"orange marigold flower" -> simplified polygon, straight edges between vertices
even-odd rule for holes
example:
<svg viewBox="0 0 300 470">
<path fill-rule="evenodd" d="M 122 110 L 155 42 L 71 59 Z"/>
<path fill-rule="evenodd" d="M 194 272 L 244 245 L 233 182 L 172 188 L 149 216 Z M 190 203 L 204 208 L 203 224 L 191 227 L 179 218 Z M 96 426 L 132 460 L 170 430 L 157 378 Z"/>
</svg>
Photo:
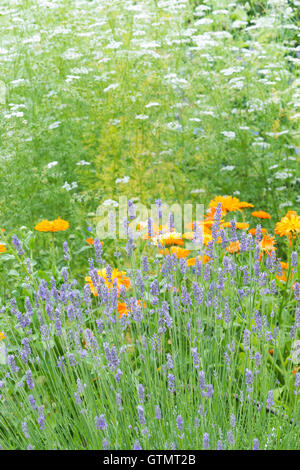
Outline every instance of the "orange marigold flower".
<svg viewBox="0 0 300 470">
<path fill-rule="evenodd" d="M 238 229 L 245 230 L 249 228 L 249 224 L 244 222 L 236 222 L 236 228 Z M 223 223 L 222 227 L 226 228 L 230 228 L 231 226 L 230 222 L 226 222 L 224 223 Z"/>
<path fill-rule="evenodd" d="M 66 221 L 58 217 L 58 219 L 52 221 L 44 220 L 40 222 L 35 226 L 35 230 L 42 232 L 53 232 L 64 231 L 69 228 L 69 222 Z"/>
<path fill-rule="evenodd" d="M 271 215 L 268 213 L 264 211 L 255 211 L 250 214 L 254 217 L 256 217 L 262 219 L 271 219 Z"/>
<path fill-rule="evenodd" d="M 249 228 L 249 233 L 253 236 L 257 235 L 256 234 L 256 228 L 251 228 L 250 230 Z M 263 234 L 267 233 L 267 230 L 265 228 L 261 228 L 261 233 Z"/>
<path fill-rule="evenodd" d="M 206 255 L 201 256 L 203 257 L 199 256 L 198 255 L 198 260 L 203 264 L 205 264 L 211 259 Z M 187 260 L 187 266 L 194 266 L 196 263 L 196 258 L 191 258 Z"/>
<path fill-rule="evenodd" d="M 119 314 L 119 319 L 123 316 L 121 315 L 126 315 L 127 317 L 128 313 L 128 310 L 125 302 L 118 302 L 117 306 L 117 310 Z"/>
<path fill-rule="evenodd" d="M 300 218 L 295 211 L 288 211 L 286 215 L 276 224 L 275 229 L 275 233 L 282 237 L 282 236 L 286 236 L 295 238 L 296 234 L 300 233 Z"/>
<path fill-rule="evenodd" d="M 127 316 L 128 314 L 128 310 L 127 306 L 125 302 L 119 302 L 118 300 L 117 310 L 119 314 L 119 318 L 120 320 L 123 315 Z M 146 307 L 146 303 L 141 304 L 143 303 L 140 301 L 138 301 L 138 303 L 140 306 L 145 308 Z M 132 312 L 132 307 L 131 310 Z"/>
<path fill-rule="evenodd" d="M 169 249 L 165 248 L 167 249 L 160 250 L 160 253 L 164 255 L 171 254 L 175 254 L 177 258 L 183 258 L 187 257 L 190 253 L 190 250 L 182 248 L 178 246 L 173 246 Z"/>
<path fill-rule="evenodd" d="M 5 232 L 5 229 L 1 228 L 0 229 L 2 232 Z"/>
<path fill-rule="evenodd" d="M 105 283 L 110 290 L 113 286 L 116 281 L 117 290 L 119 295 L 121 286 L 124 286 L 126 290 L 130 287 L 131 283 L 130 284 L 130 279 L 126 276 L 126 272 L 122 271 L 120 271 L 116 268 L 112 270 L 111 280 L 108 280 L 107 277 L 106 268 L 105 268 L 101 270 L 98 270 L 98 277 L 103 278 Z M 89 284 L 91 291 L 94 296 L 98 296 L 97 289 L 97 288 L 93 283 L 91 279 L 91 277 L 87 276 L 86 278 L 85 276 L 85 281 Z"/>
<path fill-rule="evenodd" d="M 6 252 L 6 246 L 4 244 L 0 244 L 0 253 L 2 253 Z"/>
<path fill-rule="evenodd" d="M 0 331 L 0 341 L 5 339 L 5 337 L 4 333 Z"/>
<path fill-rule="evenodd" d="M 237 241 L 231 242 L 228 247 L 227 247 L 225 251 L 230 253 L 233 254 L 231 253 L 236 253 L 240 251 L 240 243 L 237 239 Z"/>
<path fill-rule="evenodd" d="M 281 276 L 277 275 L 276 276 L 277 279 L 281 281 L 286 282 L 287 280 L 287 276 L 285 271 L 284 270 Z"/>
<path fill-rule="evenodd" d="M 271 236 L 267 233 L 265 233 L 260 243 L 259 242 L 260 248 L 263 252 L 264 251 L 269 254 L 270 251 L 275 251 L 276 249 L 275 245 L 276 243 L 275 238 Z"/>
<path fill-rule="evenodd" d="M 240 201 L 238 198 L 230 196 L 216 196 L 209 204 L 210 208 L 215 209 L 216 209 L 218 203 L 221 203 L 221 208 L 225 213 L 229 212 L 240 211 L 244 208 L 247 207 L 254 207 L 254 206 L 248 203 Z"/>
<path fill-rule="evenodd" d="M 269 354 L 273 355 L 274 351 L 275 350 L 271 349 L 269 350 Z"/>
</svg>

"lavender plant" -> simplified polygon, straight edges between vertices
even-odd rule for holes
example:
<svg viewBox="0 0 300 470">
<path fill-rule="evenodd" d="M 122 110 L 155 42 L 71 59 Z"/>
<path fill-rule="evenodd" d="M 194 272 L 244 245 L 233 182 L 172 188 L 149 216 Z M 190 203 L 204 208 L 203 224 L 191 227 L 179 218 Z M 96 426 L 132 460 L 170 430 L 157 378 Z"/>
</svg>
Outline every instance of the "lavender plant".
<svg viewBox="0 0 300 470">
<path fill-rule="evenodd" d="M 1 306 L 1 317 L 9 320 L 1 337 L 0 394 L 0 444 L 3 449 L 292 449 L 299 448 L 299 411 L 300 372 L 291 356 L 293 342 L 299 337 L 300 284 L 291 280 L 282 289 L 277 278 L 277 266 L 265 252 L 257 268 L 260 237 L 248 237 L 240 253 L 229 254 L 219 242 L 220 227 L 215 223 L 215 237 L 209 248 L 210 258 L 205 265 L 202 249 L 197 255 L 203 260 L 192 265 L 172 254 L 161 255 L 149 240 L 138 239 L 118 270 L 105 261 L 105 250 L 99 242 L 95 242 L 95 258 L 85 262 L 90 275 L 85 285 L 74 277 L 65 263 L 66 245 L 57 263 L 54 275 L 43 278 L 29 266 L 26 243 L 14 237 L 11 244 L 6 238 L 7 249 L 19 265 L 19 280 L 23 294 L 15 298 L 13 291 Z M 229 241 L 243 240 L 230 225 L 226 235 Z M 294 273 L 299 269 L 294 251 L 291 256 Z M 126 254 L 126 246 L 119 245 L 118 250 Z"/>
</svg>

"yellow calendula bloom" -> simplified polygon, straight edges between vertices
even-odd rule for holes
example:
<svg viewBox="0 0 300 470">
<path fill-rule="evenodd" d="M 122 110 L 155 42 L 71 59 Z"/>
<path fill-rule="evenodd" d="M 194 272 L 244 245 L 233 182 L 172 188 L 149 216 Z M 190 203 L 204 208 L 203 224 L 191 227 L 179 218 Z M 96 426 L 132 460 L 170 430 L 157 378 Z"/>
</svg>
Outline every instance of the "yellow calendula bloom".
<svg viewBox="0 0 300 470">
<path fill-rule="evenodd" d="M 35 230 L 42 232 L 52 232 L 64 231 L 69 228 L 69 222 L 66 221 L 58 217 L 58 219 L 52 221 L 44 220 L 40 222 L 35 226 Z"/>
<path fill-rule="evenodd" d="M 236 222 L 236 228 L 242 230 L 247 230 L 249 228 L 249 224 L 244 222 Z M 222 227 L 225 228 L 230 228 L 231 226 L 230 222 L 226 222 L 224 223 L 223 223 Z"/>
<path fill-rule="evenodd" d="M 158 236 L 152 238 L 152 240 L 153 244 L 157 246 L 160 245 L 164 246 L 171 245 L 180 245 L 180 246 L 184 245 L 184 241 L 182 238 L 182 234 L 174 231 L 175 232 L 169 232 L 161 234 Z"/>
<path fill-rule="evenodd" d="M 292 236 L 294 239 L 296 235 L 299 234 L 300 230 L 300 216 L 294 211 L 288 211 L 286 215 L 276 224 L 275 229 L 275 233 L 282 237 L 283 236 L 288 236 L 291 240 Z"/>
<path fill-rule="evenodd" d="M 116 268 L 112 271 L 111 278 L 112 279 L 108 279 L 107 272 L 106 268 L 105 268 L 101 270 L 98 270 L 98 276 L 103 279 L 106 285 L 109 289 L 113 289 L 112 288 L 116 282 L 118 293 L 119 294 L 121 286 L 124 286 L 125 289 L 127 289 L 131 286 L 130 280 L 126 275 L 126 271 L 120 271 Z M 97 290 L 97 286 L 94 285 L 92 281 L 91 277 L 87 276 L 86 278 L 85 276 L 85 281 L 89 284 L 91 291 L 94 296 L 98 296 Z"/>
<path fill-rule="evenodd" d="M 4 333 L 0 331 L 0 341 L 5 339 L 5 337 Z"/>
<path fill-rule="evenodd" d="M 209 262 L 210 260 L 210 258 L 206 255 L 202 255 L 204 256 L 199 256 L 197 257 L 198 261 L 202 264 L 205 264 Z M 187 266 L 194 266 L 196 263 L 196 258 L 191 258 L 187 260 Z"/>
<path fill-rule="evenodd" d="M 0 244 L 0 253 L 2 253 L 6 252 L 6 246 L 4 244 Z"/>
</svg>

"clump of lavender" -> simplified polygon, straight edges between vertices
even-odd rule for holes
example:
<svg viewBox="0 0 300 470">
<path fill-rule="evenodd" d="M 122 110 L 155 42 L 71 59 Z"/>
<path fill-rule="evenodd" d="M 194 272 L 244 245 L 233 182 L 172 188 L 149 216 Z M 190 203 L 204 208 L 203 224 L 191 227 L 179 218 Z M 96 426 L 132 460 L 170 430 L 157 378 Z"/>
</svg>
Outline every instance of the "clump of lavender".
<svg viewBox="0 0 300 470">
<path fill-rule="evenodd" d="M 221 229 L 221 209 L 218 205 L 213 224 L 213 241 L 207 246 L 201 246 L 193 263 L 172 255 L 163 256 L 147 241 L 134 240 L 136 251 L 127 246 L 130 259 L 118 259 L 123 265 L 118 268 L 108 263 L 105 245 L 96 240 L 94 257 L 87 262 L 89 275 L 95 288 L 74 278 L 70 266 L 64 267 L 66 256 L 72 258 L 66 244 L 57 267 L 50 276 L 40 279 L 34 270 L 35 262 L 30 263 L 32 273 L 27 281 L 25 299 L 12 296 L 5 306 L 0 306 L 1 317 L 9 316 L 9 323 L 0 334 L 0 359 L 4 358 L 0 371 L 0 411 L 3 415 L 10 410 L 10 416 L 17 415 L 0 434 L 0 446 L 12 441 L 8 433 L 13 429 L 21 448 L 45 448 L 49 441 L 52 446 L 66 448 L 104 449 L 181 448 L 185 445 L 204 449 L 239 448 L 258 448 L 271 424 L 270 417 L 282 404 L 294 417 L 300 390 L 300 376 L 287 359 L 290 353 L 287 347 L 279 349 L 281 343 L 287 345 L 298 339 L 300 290 L 298 283 L 293 283 L 290 292 L 286 293 L 277 277 L 278 263 L 274 255 L 261 254 L 261 245 L 238 231 L 234 220 L 229 229 Z M 224 252 L 232 240 L 240 240 L 240 253 Z M 275 409 L 273 390 L 280 385 L 285 391 L 276 400 Z M 105 277 L 101 276 L 96 263 L 105 265 Z M 297 270 L 296 257 L 292 251 L 291 267 Z M 294 377 L 294 388 L 284 381 L 286 377 Z M 65 429 L 60 443 L 55 429 Z M 133 219 L 134 207 L 129 203 L 129 220 Z M 129 288 L 121 283 L 125 275 L 130 281 Z M 210 253 L 210 260 L 202 258 L 204 253 Z M 154 224 L 149 220 L 149 229 L 154 231 Z M 279 430 L 283 443 L 286 435 Z M 173 228 L 174 222 L 172 215 L 169 220 Z M 282 334 L 288 341 L 282 343 Z M 129 221 L 125 221 L 129 233 Z"/>
</svg>

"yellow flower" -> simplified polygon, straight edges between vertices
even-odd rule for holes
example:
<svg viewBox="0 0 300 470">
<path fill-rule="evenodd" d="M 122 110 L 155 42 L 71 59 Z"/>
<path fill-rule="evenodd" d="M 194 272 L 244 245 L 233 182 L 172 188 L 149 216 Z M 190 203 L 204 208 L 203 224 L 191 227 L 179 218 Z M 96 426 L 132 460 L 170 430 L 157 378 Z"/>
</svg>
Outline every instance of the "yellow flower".
<svg viewBox="0 0 300 470">
<path fill-rule="evenodd" d="M 69 222 L 66 221 L 58 217 L 58 219 L 52 221 L 44 220 L 40 222 L 35 226 L 35 230 L 42 232 L 53 232 L 64 231 L 69 228 Z"/>
<path fill-rule="evenodd" d="M 239 204 L 240 209 L 249 208 L 253 208 L 254 206 L 253 204 L 246 202 L 241 201 Z"/>
<path fill-rule="evenodd" d="M 236 222 L 236 227 L 237 229 L 246 230 L 249 228 L 249 224 L 248 223 L 240 222 Z M 226 228 L 230 228 L 231 226 L 230 222 L 226 222 L 224 223 L 223 223 L 222 227 Z"/>
<path fill-rule="evenodd" d="M 0 244 L 0 253 L 2 253 L 6 252 L 6 246 L 4 244 Z"/>
<path fill-rule="evenodd" d="M 182 238 L 182 234 L 174 231 L 175 232 L 168 232 L 160 235 L 156 237 L 152 238 L 152 241 L 156 246 L 160 244 L 161 245 L 165 246 L 170 245 L 184 245 L 184 242 Z"/>
<path fill-rule="evenodd" d="M 199 262 L 203 264 L 205 264 L 211 259 L 206 255 L 202 255 L 204 256 L 199 256 L 197 257 Z M 191 258 L 187 260 L 187 266 L 194 266 L 196 263 L 196 258 Z"/>
<path fill-rule="evenodd" d="M 275 233 L 282 237 L 283 236 L 288 236 L 290 240 L 293 236 L 294 239 L 296 235 L 300 232 L 300 218 L 295 211 L 288 211 L 286 215 L 276 224 L 275 229 Z"/>
<path fill-rule="evenodd" d="M 127 276 L 126 278 L 126 272 L 122 271 L 120 271 L 116 268 L 112 271 L 111 278 L 112 279 L 108 279 L 107 274 L 106 268 L 105 268 L 101 270 L 98 270 L 98 276 L 103 279 L 107 287 L 111 290 L 114 285 L 115 282 L 116 284 L 117 290 L 119 295 L 121 286 L 124 286 L 125 289 L 127 289 L 131 286 L 130 280 Z M 87 276 L 86 278 L 85 276 L 85 281 L 89 284 L 91 291 L 94 296 L 98 296 L 97 288 L 98 287 L 93 284 L 91 277 Z"/>
<path fill-rule="evenodd" d="M 0 341 L 3 340 L 4 340 L 5 336 L 3 332 L 0 331 Z"/>
</svg>

